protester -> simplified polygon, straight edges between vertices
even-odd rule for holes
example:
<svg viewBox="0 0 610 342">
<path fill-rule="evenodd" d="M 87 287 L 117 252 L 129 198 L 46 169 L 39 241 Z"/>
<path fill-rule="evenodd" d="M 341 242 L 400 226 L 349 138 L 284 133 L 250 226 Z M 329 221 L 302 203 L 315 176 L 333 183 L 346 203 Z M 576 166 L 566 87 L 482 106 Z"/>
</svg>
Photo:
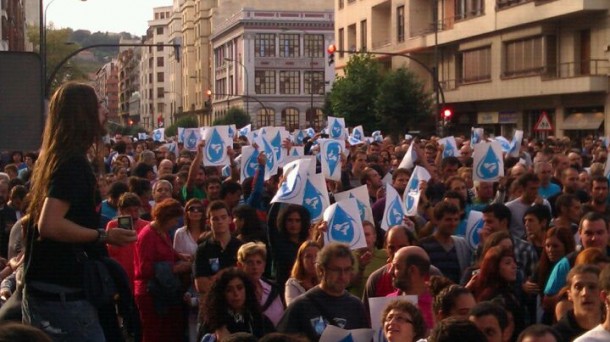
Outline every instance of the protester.
<svg viewBox="0 0 610 342">
<path fill-rule="evenodd" d="M 389 304 L 384 308 L 381 319 L 384 336 L 388 342 L 414 342 L 425 337 L 426 335 L 425 323 L 417 307 L 407 301 L 401 300 L 397 300 Z"/>
<path fill-rule="evenodd" d="M 301 244 L 297 253 L 297 257 L 291 272 L 291 277 L 285 282 L 285 291 L 284 293 L 286 306 L 290 305 L 294 300 L 312 288 L 319 284 L 319 280 L 315 262 L 321 247 L 316 241 L 308 240 Z"/>
</svg>

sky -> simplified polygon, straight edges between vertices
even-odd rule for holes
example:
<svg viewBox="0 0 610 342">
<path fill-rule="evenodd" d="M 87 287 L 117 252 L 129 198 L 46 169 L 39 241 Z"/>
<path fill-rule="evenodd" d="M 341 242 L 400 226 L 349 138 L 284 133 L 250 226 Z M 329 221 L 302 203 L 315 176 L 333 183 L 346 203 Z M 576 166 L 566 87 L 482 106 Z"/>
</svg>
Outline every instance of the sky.
<svg viewBox="0 0 610 342">
<path fill-rule="evenodd" d="M 84 1 L 80 0 L 43 0 L 45 6 L 49 5 L 46 12 L 47 20 L 47 25 L 52 22 L 56 28 L 65 28 L 69 27 L 75 30 L 81 29 L 90 30 L 92 33 L 97 31 L 118 33 L 123 31 L 131 33 L 138 36 L 144 35 L 148 27 L 147 22 L 153 19 L 153 8 L 161 6 L 172 6 L 172 0 L 88 0 Z"/>
</svg>

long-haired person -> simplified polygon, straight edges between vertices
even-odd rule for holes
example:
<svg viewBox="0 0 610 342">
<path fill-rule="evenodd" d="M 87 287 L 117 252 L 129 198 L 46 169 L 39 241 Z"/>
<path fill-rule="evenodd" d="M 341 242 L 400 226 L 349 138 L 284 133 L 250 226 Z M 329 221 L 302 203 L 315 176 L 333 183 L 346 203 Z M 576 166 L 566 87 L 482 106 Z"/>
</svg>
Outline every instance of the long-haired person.
<svg viewBox="0 0 610 342">
<path fill-rule="evenodd" d="M 183 214 L 182 204 L 173 199 L 166 199 L 153 208 L 153 221 L 141 230 L 136 243 L 134 262 L 135 270 L 135 297 L 143 327 L 142 342 L 160 341 L 171 341 L 181 337 L 184 331 L 181 299 L 168 303 L 162 301 L 164 294 L 151 293 L 151 284 L 154 284 L 154 279 L 170 279 L 179 275 L 190 273 L 192 265 L 192 256 L 178 254 L 173 248 L 169 236 L 169 232 L 177 223 Z M 184 289 L 174 289 L 178 292 Z M 161 268 L 164 264 L 168 267 Z"/>
<path fill-rule="evenodd" d="M 96 209 L 99 199 L 96 195 L 96 178 L 87 156 L 88 149 L 101 144 L 101 138 L 105 133 L 104 125 L 108 111 L 98 99 L 93 88 L 87 85 L 67 82 L 56 91 L 51 100 L 42 140 L 41 150 L 33 176 L 31 186 L 32 200 L 29 210 L 34 226 L 27 230 L 26 248 L 25 287 L 23 297 L 23 319 L 25 323 L 39 327 L 57 341 L 106 341 L 95 307 L 85 299 L 83 291 L 83 266 L 78 260 L 83 251 L 91 258 L 106 254 L 104 244 L 123 245 L 137 240 L 135 231 L 116 228 L 107 232 L 103 229 L 98 229 L 100 216 Z"/>
<path fill-rule="evenodd" d="M 509 314 L 509 321 L 514 325 L 513 336 L 516 337 L 522 331 L 525 326 L 525 318 L 524 309 L 519 300 L 516 291 L 515 283 L 517 278 L 517 266 L 513 250 L 502 246 L 496 246 L 490 248 L 483 257 L 479 274 L 475 280 L 471 289 L 475 298 L 478 302 L 490 300 L 500 303 L 506 309 Z"/>
<path fill-rule="evenodd" d="M 291 276 L 285 283 L 285 301 L 287 306 L 296 298 L 315 286 L 319 284 L 319 280 L 315 263 L 318 253 L 321 249 L 321 246 L 316 241 L 308 240 L 301 244 L 297 253 L 297 257 L 292 269 Z"/>
<path fill-rule="evenodd" d="M 255 292 L 255 288 L 249 276 L 243 271 L 236 268 L 228 268 L 220 273 L 207 295 L 205 303 L 206 308 L 203 319 L 203 332 L 206 333 L 204 341 L 221 341 L 230 334 L 238 332 L 249 332 L 258 338 L 275 331 L 273 324 L 262 312 Z"/>
</svg>

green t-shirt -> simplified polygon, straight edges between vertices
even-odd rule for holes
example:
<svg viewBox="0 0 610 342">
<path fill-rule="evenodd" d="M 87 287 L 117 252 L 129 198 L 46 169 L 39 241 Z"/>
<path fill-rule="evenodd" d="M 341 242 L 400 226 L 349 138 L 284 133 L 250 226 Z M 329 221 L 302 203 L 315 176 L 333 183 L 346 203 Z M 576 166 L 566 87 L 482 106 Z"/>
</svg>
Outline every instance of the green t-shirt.
<svg viewBox="0 0 610 342">
<path fill-rule="evenodd" d="M 206 199 L 206 193 L 201 189 L 196 186 L 193 186 L 193 191 L 189 192 L 186 185 L 182 187 L 181 192 L 182 197 L 185 203 L 189 200 L 193 198 L 196 198 L 202 200 Z"/>
</svg>

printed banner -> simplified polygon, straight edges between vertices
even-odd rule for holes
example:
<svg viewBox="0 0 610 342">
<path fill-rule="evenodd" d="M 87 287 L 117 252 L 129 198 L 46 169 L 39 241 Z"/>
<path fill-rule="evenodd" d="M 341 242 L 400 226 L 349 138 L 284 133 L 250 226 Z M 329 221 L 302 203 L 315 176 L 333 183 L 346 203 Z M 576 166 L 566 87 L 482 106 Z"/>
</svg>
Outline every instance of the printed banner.
<svg viewBox="0 0 610 342">
<path fill-rule="evenodd" d="M 358 209 L 356 199 L 346 199 L 329 206 L 324 212 L 323 218 L 328 224 L 327 230 L 324 236 L 325 245 L 331 242 L 337 242 L 349 245 L 352 250 L 367 247 L 363 228 Z"/>
<path fill-rule="evenodd" d="M 328 179 L 339 181 L 341 180 L 341 166 L 342 168 L 341 154 L 345 148 L 345 145 L 344 141 L 332 139 L 319 139 L 321 164 L 322 174 Z"/>
<path fill-rule="evenodd" d="M 258 168 L 258 160 L 257 160 L 259 153 L 254 147 L 250 146 L 243 146 L 242 151 L 240 157 L 241 157 L 240 174 L 240 181 L 243 182 L 246 178 L 250 177 L 254 177 L 255 174 Z"/>
<path fill-rule="evenodd" d="M 466 229 L 465 237 L 469 246 L 472 250 L 476 249 L 479 243 L 480 238 L 479 237 L 480 230 L 482 229 L 484 223 L 483 220 L 483 214 L 479 211 L 471 210 L 468 215 Z"/>
<path fill-rule="evenodd" d="M 381 228 L 387 231 L 387 230 L 393 226 L 402 224 L 405 214 L 405 208 L 402 202 L 402 200 L 395 188 L 394 188 L 390 184 L 386 185 L 386 189 L 385 208 L 381 224 Z"/>
<path fill-rule="evenodd" d="M 311 160 L 309 159 L 298 159 L 286 165 L 283 171 L 284 180 L 272 200 L 271 203 L 279 202 L 293 204 L 297 204 L 301 205 L 303 202 L 305 183 L 308 176 Z"/>
<path fill-rule="evenodd" d="M 339 201 L 347 199 L 352 198 L 356 199 L 361 220 L 366 221 L 373 223 L 375 222 L 373 217 L 372 210 L 369 197 L 368 192 L 366 185 L 362 185 L 353 189 L 335 194 L 334 197 L 336 201 Z"/>
<path fill-rule="evenodd" d="M 323 174 L 309 174 L 306 181 L 302 205 L 307 208 L 311 216 L 312 222 L 316 222 L 322 219 L 323 217 L 324 210 L 330 206 L 330 202 L 325 180 Z"/>
<path fill-rule="evenodd" d="M 228 135 L 228 126 L 214 126 L 205 128 L 203 136 L 205 143 L 203 161 L 204 166 L 223 166 L 229 164 L 229 158 L 227 154 L 227 148 L 232 145 L 232 141 Z"/>
<path fill-rule="evenodd" d="M 456 141 L 454 136 L 449 136 L 451 137 L 446 137 L 439 140 L 439 144 L 444 146 L 442 158 L 451 157 L 457 157 L 459 156 L 459 152 L 458 150 Z"/>
<path fill-rule="evenodd" d="M 504 162 L 502 156 L 502 149 L 499 142 L 495 141 L 489 142 L 482 142 L 474 146 L 473 159 L 473 164 L 474 168 L 473 175 L 473 181 L 496 182 L 499 178 L 504 176 Z"/>
<path fill-rule="evenodd" d="M 332 139 L 336 139 L 345 140 L 346 136 L 345 135 L 345 119 L 331 116 L 328 116 L 328 126 L 327 128 L 329 136 Z"/>
<path fill-rule="evenodd" d="M 419 201 L 421 194 L 419 187 L 419 181 L 429 181 L 431 177 L 428 171 L 424 168 L 420 166 L 416 166 L 413 172 L 403 195 L 403 201 L 405 205 L 406 213 L 407 216 L 415 216 L 417 212 Z"/>
<path fill-rule="evenodd" d="M 165 128 L 159 128 L 154 130 L 152 135 L 153 141 L 160 142 L 166 141 L 165 140 L 165 132 L 164 134 Z"/>
</svg>

